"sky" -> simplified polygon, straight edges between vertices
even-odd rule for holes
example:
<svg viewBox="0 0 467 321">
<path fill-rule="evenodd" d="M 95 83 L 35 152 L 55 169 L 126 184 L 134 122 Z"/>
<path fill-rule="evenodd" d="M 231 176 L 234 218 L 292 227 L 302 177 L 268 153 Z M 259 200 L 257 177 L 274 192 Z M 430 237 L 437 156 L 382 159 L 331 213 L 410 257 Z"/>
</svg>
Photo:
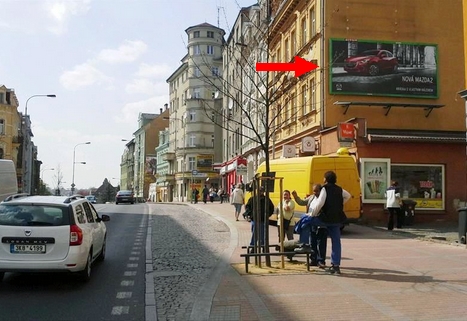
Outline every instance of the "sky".
<svg viewBox="0 0 467 321">
<path fill-rule="evenodd" d="M 180 65 L 180 61 L 186 53 L 187 36 L 185 31 L 188 27 L 206 22 L 224 29 L 227 37 L 241 7 L 252 5 L 256 1 L 234 0 L 0 0 L 0 38 L 2 42 L 0 53 L 0 84 L 15 90 L 19 103 L 19 111 L 24 113 L 26 101 L 33 95 L 55 94 L 57 98 L 33 97 L 27 102 L 27 111 L 32 123 L 33 141 L 38 149 L 38 158 L 42 163 L 41 177 L 49 187 L 56 187 L 58 172 L 62 175 L 63 188 L 71 188 L 73 168 L 73 155 L 75 150 L 75 162 L 86 162 L 86 164 L 75 164 L 75 179 L 76 189 L 86 189 L 101 186 L 106 177 L 114 187 L 120 183 L 120 162 L 126 143 L 122 139 L 130 140 L 138 127 L 138 113 L 158 113 L 169 100 L 169 92 L 166 80 Z M 89 141 L 90 145 L 77 145 Z"/>
</svg>

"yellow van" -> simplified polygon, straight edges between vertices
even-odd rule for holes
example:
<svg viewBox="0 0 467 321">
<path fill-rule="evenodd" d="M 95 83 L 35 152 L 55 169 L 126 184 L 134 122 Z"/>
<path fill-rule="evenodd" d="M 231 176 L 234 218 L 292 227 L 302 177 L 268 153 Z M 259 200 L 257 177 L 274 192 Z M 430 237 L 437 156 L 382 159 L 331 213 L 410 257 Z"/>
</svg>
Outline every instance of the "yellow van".
<svg viewBox="0 0 467 321">
<path fill-rule="evenodd" d="M 327 156 L 314 156 L 278 159 L 270 160 L 270 172 L 275 174 L 275 178 L 283 177 L 283 190 L 296 190 L 299 197 L 303 199 L 308 195 L 312 194 L 313 185 L 318 183 L 323 185 L 324 173 L 331 170 L 335 172 L 337 176 L 337 185 L 348 191 L 351 195 L 351 199 L 345 204 L 344 209 L 349 222 L 358 220 L 361 216 L 361 193 L 360 180 L 356 163 L 354 159 L 347 152 L 345 155 Z M 280 179 L 274 179 L 274 192 L 269 193 L 272 202 L 277 206 L 280 200 Z M 295 217 L 300 217 L 300 215 L 306 212 L 306 207 L 296 205 L 295 210 Z M 256 174 L 260 176 L 265 172 L 265 161 L 259 167 Z"/>
</svg>

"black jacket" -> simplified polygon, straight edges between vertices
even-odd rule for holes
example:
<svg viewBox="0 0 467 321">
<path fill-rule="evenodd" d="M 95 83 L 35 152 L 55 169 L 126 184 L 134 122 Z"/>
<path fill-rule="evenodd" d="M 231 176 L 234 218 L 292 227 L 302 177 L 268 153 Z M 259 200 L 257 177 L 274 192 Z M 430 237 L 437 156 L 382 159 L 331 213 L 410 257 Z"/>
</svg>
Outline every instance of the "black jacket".
<svg viewBox="0 0 467 321">
<path fill-rule="evenodd" d="M 344 223 L 347 218 L 344 212 L 343 207 L 343 191 L 341 187 L 337 185 L 333 184 L 326 184 L 322 187 L 326 190 L 326 199 L 321 211 L 319 218 L 325 223 L 333 224 Z"/>
<path fill-rule="evenodd" d="M 268 198 L 263 194 L 264 195 L 259 195 L 259 208 L 259 213 L 254 213 L 254 199 L 256 198 L 252 197 L 250 198 L 245 206 L 246 212 L 248 212 L 253 213 L 251 219 L 259 222 L 263 222 L 268 221 L 268 219 L 274 212 L 275 207 L 270 198 Z M 266 214 L 266 204 L 268 204 L 267 212 Z M 267 218 L 266 219 L 266 215 L 267 213 Z"/>
</svg>

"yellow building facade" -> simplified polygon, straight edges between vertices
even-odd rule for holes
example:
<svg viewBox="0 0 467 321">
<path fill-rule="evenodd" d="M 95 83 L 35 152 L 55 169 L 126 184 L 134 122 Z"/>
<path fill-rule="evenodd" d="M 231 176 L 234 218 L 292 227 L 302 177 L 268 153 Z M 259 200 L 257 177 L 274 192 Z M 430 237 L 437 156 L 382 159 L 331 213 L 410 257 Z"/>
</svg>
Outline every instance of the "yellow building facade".
<svg viewBox="0 0 467 321">
<path fill-rule="evenodd" d="M 0 84 L 0 159 L 6 159 L 13 160 L 18 173 L 19 175 L 21 171 L 21 164 L 18 160 L 20 156 L 20 148 L 21 134 L 20 130 L 21 126 L 21 117 L 17 110 L 18 104 L 17 98 L 13 89 L 10 89 Z"/>
</svg>

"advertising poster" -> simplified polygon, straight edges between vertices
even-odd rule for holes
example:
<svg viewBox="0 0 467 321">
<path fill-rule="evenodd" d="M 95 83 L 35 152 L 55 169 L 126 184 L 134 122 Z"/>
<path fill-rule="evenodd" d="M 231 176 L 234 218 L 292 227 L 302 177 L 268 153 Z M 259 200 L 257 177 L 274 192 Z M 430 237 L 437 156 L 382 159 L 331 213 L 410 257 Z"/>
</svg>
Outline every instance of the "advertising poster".
<svg viewBox="0 0 467 321">
<path fill-rule="evenodd" d="M 360 172 L 362 184 L 362 203 L 386 203 L 385 192 L 389 185 L 390 177 L 390 159 L 378 158 L 360 158 L 361 166 L 361 172 Z"/>
<path fill-rule="evenodd" d="M 331 94 L 341 94 L 409 97 L 414 98 L 438 98 L 438 70 L 437 66 L 438 56 L 438 49 L 436 44 L 411 43 L 348 39 L 330 39 L 330 90 Z"/>
<path fill-rule="evenodd" d="M 211 155 L 198 155 L 197 160 L 197 169 L 206 171 L 207 170 L 211 171 L 212 170 L 213 162 L 213 156 Z"/>
<path fill-rule="evenodd" d="M 155 156 L 147 156 L 146 158 L 145 165 L 146 173 L 148 174 L 155 175 L 157 171 L 157 157 Z"/>
</svg>

